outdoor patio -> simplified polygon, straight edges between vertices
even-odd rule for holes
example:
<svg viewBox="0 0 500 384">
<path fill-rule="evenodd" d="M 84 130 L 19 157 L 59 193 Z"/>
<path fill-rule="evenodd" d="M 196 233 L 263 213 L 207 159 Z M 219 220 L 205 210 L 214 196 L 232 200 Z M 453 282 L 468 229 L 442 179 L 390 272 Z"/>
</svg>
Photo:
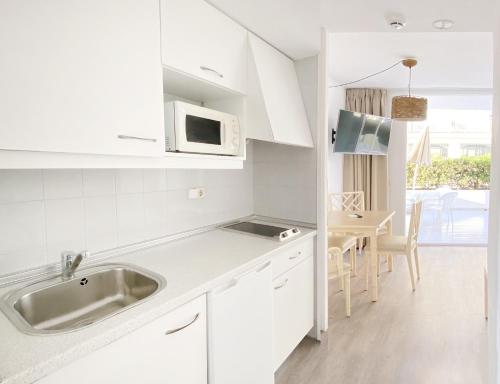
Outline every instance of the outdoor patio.
<svg viewBox="0 0 500 384">
<path fill-rule="evenodd" d="M 486 245 L 488 238 L 488 210 L 489 190 L 452 190 L 448 188 L 442 188 L 435 190 L 407 190 L 407 208 L 417 199 L 423 200 L 423 208 L 419 244 L 453 244 L 476 245 Z M 409 222 L 409 216 L 407 212 L 407 226 Z"/>
</svg>

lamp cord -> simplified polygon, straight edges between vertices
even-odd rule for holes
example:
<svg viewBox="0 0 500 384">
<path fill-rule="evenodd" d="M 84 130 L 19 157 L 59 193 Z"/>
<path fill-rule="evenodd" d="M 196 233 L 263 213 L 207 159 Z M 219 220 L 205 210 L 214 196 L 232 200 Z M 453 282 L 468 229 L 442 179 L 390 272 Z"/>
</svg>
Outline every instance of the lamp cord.
<svg viewBox="0 0 500 384">
<path fill-rule="evenodd" d="M 408 97 L 411 97 L 411 87 L 412 71 L 412 67 L 410 67 L 409 70 L 409 75 L 408 92 Z"/>
<path fill-rule="evenodd" d="M 333 88 L 354 84 L 370 78 L 378 75 L 390 70 L 403 62 L 403 60 L 401 60 L 382 70 L 372 74 L 366 76 L 360 79 L 353 81 L 340 84 L 332 85 L 331 85 L 327 88 Z M 411 76 L 411 69 L 410 71 L 410 78 Z"/>
</svg>

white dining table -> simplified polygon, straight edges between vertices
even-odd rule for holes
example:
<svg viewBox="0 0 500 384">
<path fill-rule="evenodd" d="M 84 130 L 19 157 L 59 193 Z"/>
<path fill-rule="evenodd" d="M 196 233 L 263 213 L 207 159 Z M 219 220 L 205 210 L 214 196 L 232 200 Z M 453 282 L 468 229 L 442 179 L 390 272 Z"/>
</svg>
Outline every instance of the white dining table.
<svg viewBox="0 0 500 384">
<path fill-rule="evenodd" d="M 377 256 L 377 238 L 384 226 L 387 231 L 383 233 L 392 234 L 392 218 L 396 212 L 392 211 L 358 211 L 354 212 L 344 211 L 330 211 L 328 214 L 328 228 L 329 232 L 347 233 L 354 233 L 358 236 L 366 237 L 369 239 L 370 271 L 370 287 L 371 301 L 378 301 L 378 279 Z"/>
</svg>

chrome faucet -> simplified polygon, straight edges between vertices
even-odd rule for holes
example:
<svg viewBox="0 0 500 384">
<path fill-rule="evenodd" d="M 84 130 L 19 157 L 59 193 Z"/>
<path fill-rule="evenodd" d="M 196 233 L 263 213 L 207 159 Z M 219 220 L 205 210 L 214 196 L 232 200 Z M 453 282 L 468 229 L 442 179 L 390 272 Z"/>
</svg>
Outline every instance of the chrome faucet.
<svg viewBox="0 0 500 384">
<path fill-rule="evenodd" d="M 62 272 L 61 276 L 63 281 L 65 281 L 73 278 L 76 270 L 79 266 L 82 260 L 88 256 L 89 252 L 87 251 L 83 251 L 78 254 L 72 251 L 64 251 L 61 255 L 61 266 Z"/>
</svg>

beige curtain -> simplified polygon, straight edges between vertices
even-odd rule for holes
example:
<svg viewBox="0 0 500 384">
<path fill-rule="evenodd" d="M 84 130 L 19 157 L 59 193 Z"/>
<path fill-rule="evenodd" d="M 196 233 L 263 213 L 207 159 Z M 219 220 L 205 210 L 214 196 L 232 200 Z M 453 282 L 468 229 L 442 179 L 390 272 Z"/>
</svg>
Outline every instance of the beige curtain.
<svg viewBox="0 0 500 384">
<path fill-rule="evenodd" d="M 357 155 L 344 155 L 343 187 L 345 192 L 357 191 L 362 190 L 365 195 L 365 208 L 368 210 L 385 210 L 388 206 L 388 173 L 387 156 Z M 354 112 L 358 112 L 381 116 L 386 116 L 387 111 L 386 107 L 387 103 L 387 91 L 383 89 L 346 89 L 346 109 Z"/>
</svg>

